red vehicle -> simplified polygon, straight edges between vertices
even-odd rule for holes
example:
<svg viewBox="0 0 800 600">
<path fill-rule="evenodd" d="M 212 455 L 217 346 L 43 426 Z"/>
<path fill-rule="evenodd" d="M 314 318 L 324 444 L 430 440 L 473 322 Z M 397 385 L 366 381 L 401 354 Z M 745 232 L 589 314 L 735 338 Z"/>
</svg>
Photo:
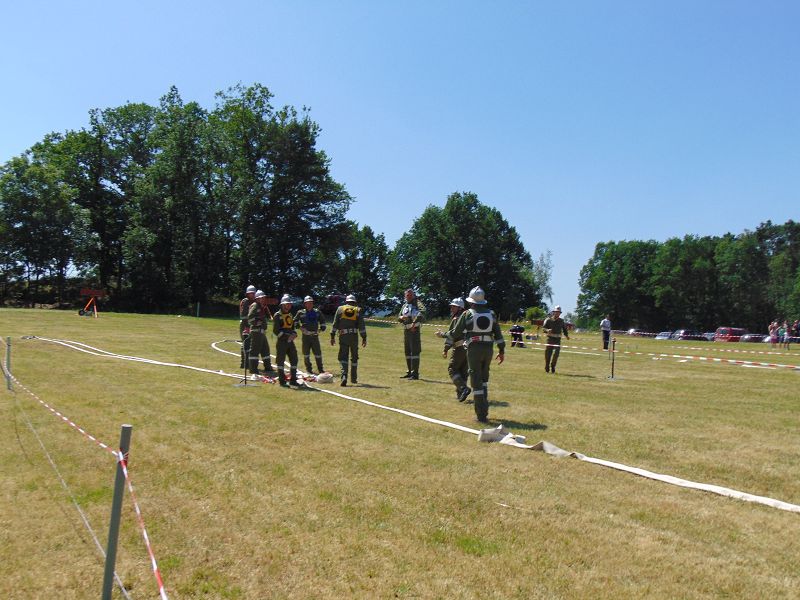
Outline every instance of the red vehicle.
<svg viewBox="0 0 800 600">
<path fill-rule="evenodd" d="M 732 327 L 718 327 L 714 336 L 714 341 L 736 342 L 740 341 L 740 337 L 748 333 L 747 329 Z"/>
<path fill-rule="evenodd" d="M 338 307 L 345 303 L 347 295 L 339 293 L 334 293 L 327 296 L 321 304 L 320 309 L 324 314 L 332 315 L 335 313 Z"/>
</svg>

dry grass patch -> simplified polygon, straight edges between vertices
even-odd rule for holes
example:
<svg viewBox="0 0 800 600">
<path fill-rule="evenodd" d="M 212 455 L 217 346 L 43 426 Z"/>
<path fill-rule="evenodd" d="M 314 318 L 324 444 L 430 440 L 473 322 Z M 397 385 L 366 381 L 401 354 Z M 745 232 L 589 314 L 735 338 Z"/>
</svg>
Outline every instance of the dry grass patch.
<svg viewBox="0 0 800 600">
<path fill-rule="evenodd" d="M 653 482 L 589 464 L 477 442 L 468 435 L 317 392 L 282 390 L 273 385 L 241 390 L 224 377 L 91 356 L 20 336 L 30 334 L 78 340 L 110 351 L 214 369 L 236 370 L 238 358 L 212 351 L 210 342 L 236 336 L 236 321 L 155 316 L 104 314 L 96 320 L 50 311 L 1 310 L 0 335 L 13 337 L 15 374 L 45 400 L 107 443 L 116 444 L 121 422 L 134 424 L 130 473 L 171 598 L 397 597 L 404 598 L 797 597 L 800 515 Z M 616 382 L 607 380 L 610 366 L 605 355 L 562 353 L 558 376 L 544 374 L 540 350 L 509 348 L 506 364 L 492 368 L 490 417 L 535 441 L 546 439 L 566 449 L 674 475 L 800 503 L 797 373 L 627 355 L 618 357 Z M 84 598 L 98 594 L 103 563 L 25 421 L 32 425 L 53 456 L 77 500 L 105 544 L 114 460 L 19 391 L 3 394 L 0 454 L 5 483 L 0 504 L 0 597 Z M 425 330 L 421 381 L 403 381 L 402 333 L 394 328 L 369 326 L 369 346 L 362 354 L 358 385 L 346 388 L 347 394 L 473 427 L 472 407 L 455 402 L 438 340 Z M 117 569 L 136 598 L 155 597 L 155 585 L 132 513 L 126 503 Z M 656 341 L 635 341 L 639 351 L 665 351 Z M 336 367 L 334 348 L 323 347 L 327 368 Z M 597 345 L 597 338 L 577 336 L 576 345 Z"/>
</svg>

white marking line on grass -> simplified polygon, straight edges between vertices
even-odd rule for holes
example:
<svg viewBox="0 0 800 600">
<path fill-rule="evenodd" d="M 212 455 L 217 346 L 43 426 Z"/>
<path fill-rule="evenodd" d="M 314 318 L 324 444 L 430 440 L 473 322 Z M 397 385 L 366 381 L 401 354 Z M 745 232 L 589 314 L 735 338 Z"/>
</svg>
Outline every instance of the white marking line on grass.
<svg viewBox="0 0 800 600">
<path fill-rule="evenodd" d="M 499 443 L 520 448 L 542 451 L 559 457 L 568 456 L 587 462 L 630 473 L 650 479 L 660 481 L 674 485 L 713 493 L 745 501 L 758 503 L 785 511 L 800 513 L 800 506 L 768 497 L 755 495 L 725 487 L 695 482 L 626 465 L 587 456 L 580 453 L 565 451 L 546 441 L 542 441 L 532 446 L 516 442 L 511 434 Z M 479 431 L 449 422 L 431 418 L 413 412 L 386 406 L 318 387 L 308 386 L 309 388 L 349 400 L 398 413 L 425 421 L 477 435 Z M 163 366 L 169 366 L 185 368 L 217 375 L 240 377 L 216 371 L 172 363 L 167 363 L 136 357 L 118 355 L 105 351 L 92 348 L 102 355 Z M 80 343 L 34 337 L 36 339 L 55 342 L 74 349 L 81 349 L 70 344 L 90 347 Z M 93 352 L 89 354 L 101 355 Z"/>
</svg>

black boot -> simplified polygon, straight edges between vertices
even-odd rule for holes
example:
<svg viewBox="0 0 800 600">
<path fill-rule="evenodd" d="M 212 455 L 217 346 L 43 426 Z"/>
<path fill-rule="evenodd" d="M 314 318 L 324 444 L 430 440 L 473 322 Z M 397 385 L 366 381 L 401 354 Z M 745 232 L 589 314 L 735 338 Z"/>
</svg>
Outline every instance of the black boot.
<svg viewBox="0 0 800 600">
<path fill-rule="evenodd" d="M 351 377 L 351 381 L 354 385 L 358 383 L 357 372 L 357 365 L 355 364 L 351 364 L 351 370 L 350 368 Z"/>
<path fill-rule="evenodd" d="M 285 374 L 283 370 L 279 368 L 278 373 L 278 382 L 281 387 L 287 387 L 288 385 L 285 378 Z"/>
<path fill-rule="evenodd" d="M 293 387 L 299 387 L 300 383 L 298 382 L 297 375 L 297 368 L 295 367 L 291 367 L 290 370 L 290 376 L 289 385 Z"/>
</svg>

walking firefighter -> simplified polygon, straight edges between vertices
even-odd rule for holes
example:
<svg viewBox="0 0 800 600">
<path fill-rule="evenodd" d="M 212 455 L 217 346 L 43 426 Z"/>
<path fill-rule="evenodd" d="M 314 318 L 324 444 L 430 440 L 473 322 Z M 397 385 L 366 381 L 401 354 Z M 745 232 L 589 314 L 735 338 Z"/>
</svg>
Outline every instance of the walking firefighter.
<svg viewBox="0 0 800 600">
<path fill-rule="evenodd" d="M 345 304 L 337 308 L 331 330 L 331 345 L 335 345 L 337 332 L 339 336 L 339 346 L 338 359 L 341 366 L 341 386 L 346 386 L 348 379 L 348 357 L 350 365 L 350 380 L 353 384 L 357 383 L 358 347 L 358 337 L 361 336 L 361 346 L 366 348 L 367 342 L 366 328 L 363 315 L 360 307 L 356 306 L 356 297 L 351 294 L 346 297 Z"/>
<path fill-rule="evenodd" d="M 254 302 L 251 303 L 248 309 L 248 318 L 250 345 L 248 353 L 249 367 L 249 371 L 255 376 L 259 376 L 259 357 L 263 362 L 265 372 L 269 373 L 273 372 L 272 366 L 270 360 L 270 352 L 266 334 L 266 329 L 268 320 L 267 301 L 266 294 L 261 290 L 257 290 L 254 296 Z"/>
<path fill-rule="evenodd" d="M 274 315 L 273 322 L 273 332 L 276 336 L 276 361 L 278 373 L 278 382 L 283 387 L 287 386 L 285 375 L 285 360 L 288 356 L 290 364 L 290 377 L 288 385 L 295 387 L 299 386 L 297 377 L 298 354 L 294 341 L 297 336 L 294 325 L 294 317 L 291 313 L 292 301 L 288 294 L 284 294 L 281 299 L 279 312 Z"/>
<path fill-rule="evenodd" d="M 240 339 L 242 343 L 240 368 L 245 369 L 247 358 L 250 351 L 250 330 L 248 322 L 248 316 L 250 305 L 255 302 L 255 295 L 257 291 L 256 286 L 250 285 L 246 289 L 245 297 L 241 299 L 239 306 L 240 321 L 239 326 Z"/>
<path fill-rule="evenodd" d="M 497 362 L 502 363 L 504 359 L 505 342 L 495 313 L 488 308 L 483 289 L 479 287 L 471 289 L 467 302 L 470 307 L 461 314 L 448 335 L 448 341 L 452 346 L 459 336 L 463 336 L 467 354 L 468 371 L 472 388 L 476 417 L 479 422 L 484 423 L 488 422 L 488 385 L 490 365 L 492 360 L 494 343 L 498 346 Z"/>
<path fill-rule="evenodd" d="M 471 388 L 467 386 L 466 382 L 468 374 L 467 353 L 464 343 L 463 334 L 454 334 L 454 327 L 465 308 L 464 300 L 459 297 L 454 299 L 450 302 L 451 318 L 447 334 L 440 334 L 445 337 L 443 356 L 447 358 L 449 349 L 453 348 L 448 363 L 448 373 L 456 389 L 456 397 L 459 402 L 464 402 L 471 392 Z"/>
<path fill-rule="evenodd" d="M 419 372 L 421 348 L 421 338 L 420 325 L 425 319 L 425 308 L 419 301 L 413 289 L 409 288 L 405 292 L 405 303 L 402 305 L 398 319 L 404 328 L 404 347 L 407 366 L 407 373 L 400 377 L 415 380 L 419 378 Z"/>
<path fill-rule="evenodd" d="M 319 338 L 320 332 L 324 332 L 326 328 L 325 319 L 321 311 L 314 307 L 314 300 L 312 296 L 306 296 L 304 299 L 304 307 L 297 312 L 294 318 L 295 322 L 295 327 L 299 328 L 301 332 L 301 346 L 304 363 L 306 370 L 309 374 L 313 373 L 310 355 L 313 350 L 318 373 L 324 372 L 322 357 L 322 353 Z"/>
<path fill-rule="evenodd" d="M 550 316 L 543 322 L 542 329 L 547 337 L 547 343 L 545 351 L 545 371 L 554 374 L 556 373 L 556 366 L 559 358 L 561 341 L 562 336 L 569 340 L 568 328 L 564 320 L 560 317 L 561 313 L 561 306 L 555 306 Z"/>
</svg>

